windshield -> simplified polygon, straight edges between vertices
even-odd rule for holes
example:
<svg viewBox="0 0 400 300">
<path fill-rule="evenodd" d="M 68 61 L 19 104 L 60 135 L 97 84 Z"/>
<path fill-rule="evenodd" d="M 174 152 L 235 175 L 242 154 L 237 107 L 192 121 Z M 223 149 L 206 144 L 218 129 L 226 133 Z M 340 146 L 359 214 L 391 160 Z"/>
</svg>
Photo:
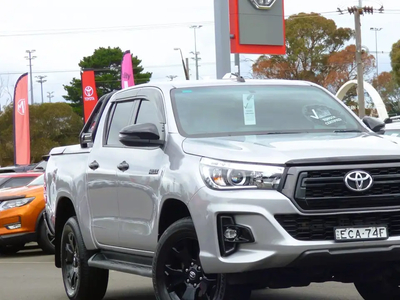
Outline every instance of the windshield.
<svg viewBox="0 0 400 300">
<path fill-rule="evenodd" d="M 42 161 L 40 162 L 35 166 L 33 170 L 44 170 L 46 169 L 47 161 Z"/>
<path fill-rule="evenodd" d="M 181 89 L 175 89 L 171 91 L 172 103 L 179 130 L 182 135 L 188 137 L 198 137 L 219 136 L 299 132 L 322 132 L 345 131 L 366 131 L 351 113 L 338 103 L 336 99 L 326 92 L 316 87 L 310 86 L 268 86 L 242 85 L 240 86 L 225 86 L 197 87 Z"/>
<path fill-rule="evenodd" d="M 28 184 L 27 186 L 37 186 L 44 185 L 44 175 L 41 175 L 39 176 Z"/>
<path fill-rule="evenodd" d="M 384 130 L 384 134 L 387 135 L 393 136 L 396 137 L 400 136 L 400 128 L 396 129 L 391 129 L 385 128 Z"/>
</svg>

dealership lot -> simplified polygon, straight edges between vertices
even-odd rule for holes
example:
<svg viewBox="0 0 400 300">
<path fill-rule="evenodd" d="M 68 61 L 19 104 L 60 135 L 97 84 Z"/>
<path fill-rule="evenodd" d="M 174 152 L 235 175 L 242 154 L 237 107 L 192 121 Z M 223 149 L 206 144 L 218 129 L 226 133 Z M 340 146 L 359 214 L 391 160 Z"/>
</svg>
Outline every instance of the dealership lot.
<svg viewBox="0 0 400 300">
<path fill-rule="evenodd" d="M 64 291 L 60 270 L 54 267 L 52 256 L 42 254 L 41 250 L 37 248 L 35 244 L 30 244 L 26 249 L 13 256 L 4 257 L 0 257 L 0 276 L 1 280 L 0 299 L 19 300 L 64 300 L 68 299 Z M 263 299 L 276 300 L 362 300 L 351 284 L 326 283 L 324 284 L 315 284 L 305 288 L 297 288 L 281 290 L 267 290 L 254 292 L 252 300 L 259 300 Z M 105 300 L 155 300 L 152 290 L 152 284 L 150 279 L 111 271 L 108 291 Z"/>
</svg>

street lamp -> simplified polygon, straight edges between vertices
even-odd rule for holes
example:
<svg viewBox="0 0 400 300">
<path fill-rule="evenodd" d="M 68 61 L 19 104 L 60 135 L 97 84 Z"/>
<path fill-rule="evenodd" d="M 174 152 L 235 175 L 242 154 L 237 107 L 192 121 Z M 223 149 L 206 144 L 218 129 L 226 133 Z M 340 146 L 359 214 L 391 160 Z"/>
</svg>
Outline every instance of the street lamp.
<svg viewBox="0 0 400 300">
<path fill-rule="evenodd" d="M 44 76 L 41 75 L 37 76 L 34 77 L 38 78 L 37 82 L 41 84 L 41 96 L 42 104 L 44 103 L 43 94 L 43 83 L 47 81 L 48 80 L 43 79 L 47 77 L 48 76 Z"/>
<path fill-rule="evenodd" d="M 29 55 L 24 57 L 28 60 L 29 60 L 30 73 L 30 77 L 31 95 L 31 104 L 35 103 L 34 102 L 33 95 L 33 87 L 32 70 L 32 60 L 36 58 L 36 56 L 32 56 L 32 53 L 36 52 L 36 50 L 26 50 L 26 54 L 27 52 L 28 54 Z"/>
<path fill-rule="evenodd" d="M 49 99 L 49 103 L 51 103 L 51 98 L 55 97 L 54 96 L 53 93 L 55 92 L 51 91 L 53 92 L 47 92 L 47 96 Z"/>
<path fill-rule="evenodd" d="M 378 31 L 380 31 L 384 28 L 379 28 L 371 27 L 370 29 L 371 31 L 375 31 L 375 35 L 376 51 L 376 67 L 377 77 L 379 76 L 379 72 L 378 59 L 378 42 L 377 35 Z"/>
<path fill-rule="evenodd" d="M 189 27 L 192 29 L 194 29 L 194 35 L 195 51 L 194 53 L 192 52 L 195 56 L 194 58 L 196 65 L 196 80 L 199 80 L 199 72 L 198 67 L 199 69 L 198 61 L 201 59 L 198 56 L 199 52 L 197 52 L 197 44 L 196 29 L 199 29 L 203 27 L 202 25 L 194 25 Z"/>
<path fill-rule="evenodd" d="M 179 50 L 181 55 L 182 63 L 183 67 L 186 80 L 189 80 L 188 66 L 185 66 L 184 58 L 182 52 L 181 48 L 174 48 L 175 51 L 178 51 Z"/>
<path fill-rule="evenodd" d="M 167 75 L 169 76 L 165 76 L 171 80 L 169 81 L 172 81 L 176 78 L 178 77 L 175 75 Z"/>
</svg>

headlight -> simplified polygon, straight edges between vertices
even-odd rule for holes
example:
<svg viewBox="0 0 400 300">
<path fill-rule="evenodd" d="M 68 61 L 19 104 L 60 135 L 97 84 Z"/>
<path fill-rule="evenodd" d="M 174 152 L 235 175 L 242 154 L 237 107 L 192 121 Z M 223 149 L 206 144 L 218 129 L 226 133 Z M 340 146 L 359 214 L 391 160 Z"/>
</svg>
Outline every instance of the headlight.
<svg viewBox="0 0 400 300">
<path fill-rule="evenodd" d="M 281 178 L 284 171 L 284 167 L 261 165 L 227 162 L 205 158 L 202 158 L 200 162 L 200 170 L 202 178 L 208 187 L 215 189 L 264 189 L 277 189 L 280 183 Z"/>
<path fill-rule="evenodd" d="M 24 198 L 12 200 L 0 202 L 0 211 L 4 211 L 5 210 L 23 206 L 28 204 L 34 200 L 35 198 L 36 197 L 33 197 L 29 198 Z"/>
</svg>

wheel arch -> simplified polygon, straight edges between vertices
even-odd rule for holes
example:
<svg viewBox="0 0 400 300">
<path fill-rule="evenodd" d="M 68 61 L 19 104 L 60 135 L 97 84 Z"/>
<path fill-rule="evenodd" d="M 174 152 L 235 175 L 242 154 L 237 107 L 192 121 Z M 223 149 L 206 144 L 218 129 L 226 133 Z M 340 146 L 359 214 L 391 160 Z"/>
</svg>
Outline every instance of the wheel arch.
<svg viewBox="0 0 400 300">
<path fill-rule="evenodd" d="M 44 208 L 38 215 L 35 226 L 35 231 L 36 237 L 37 239 L 39 235 L 39 231 L 41 223 L 42 222 L 44 221 L 44 217 L 43 214 L 45 210 Z"/>
<path fill-rule="evenodd" d="M 57 268 L 61 268 L 60 253 L 60 245 L 62 232 L 65 224 L 69 218 L 77 215 L 73 204 L 72 200 L 66 197 L 63 197 L 58 200 L 55 216 L 55 264 Z"/>
<path fill-rule="evenodd" d="M 161 209 L 158 227 L 158 241 L 162 235 L 168 227 L 172 225 L 175 222 L 179 220 L 187 217 L 191 217 L 191 215 L 188 207 L 183 201 L 173 198 L 169 198 L 164 201 Z"/>
</svg>

